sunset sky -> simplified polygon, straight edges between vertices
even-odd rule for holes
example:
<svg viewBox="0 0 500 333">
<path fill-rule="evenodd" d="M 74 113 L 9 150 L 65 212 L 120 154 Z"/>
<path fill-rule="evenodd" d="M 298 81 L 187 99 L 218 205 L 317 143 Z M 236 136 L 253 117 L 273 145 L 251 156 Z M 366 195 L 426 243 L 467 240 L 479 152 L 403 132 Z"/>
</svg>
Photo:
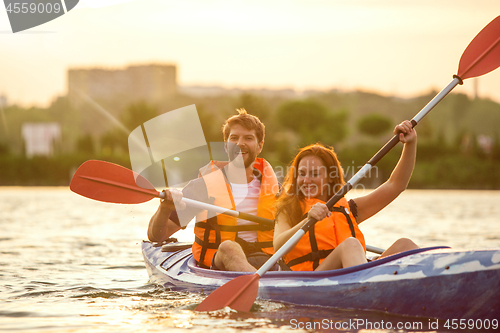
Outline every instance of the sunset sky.
<svg viewBox="0 0 500 333">
<path fill-rule="evenodd" d="M 66 94 L 66 72 L 68 68 L 122 68 L 131 64 L 172 63 L 178 65 L 178 84 L 183 85 L 218 85 L 229 87 L 316 89 L 362 89 L 387 94 L 409 97 L 434 89 L 439 90 L 449 83 L 456 71 L 461 54 L 472 39 L 485 25 L 500 14 L 500 0 L 266 0 L 238 1 L 176 0 L 86 0 L 62 17 L 24 32 L 13 34 L 3 4 L 0 10 L 0 96 L 5 95 L 10 103 L 45 106 L 57 96 Z M 500 69 L 480 78 L 478 84 L 480 96 L 500 101 Z M 474 83 L 470 80 L 454 91 L 472 94 Z"/>
</svg>

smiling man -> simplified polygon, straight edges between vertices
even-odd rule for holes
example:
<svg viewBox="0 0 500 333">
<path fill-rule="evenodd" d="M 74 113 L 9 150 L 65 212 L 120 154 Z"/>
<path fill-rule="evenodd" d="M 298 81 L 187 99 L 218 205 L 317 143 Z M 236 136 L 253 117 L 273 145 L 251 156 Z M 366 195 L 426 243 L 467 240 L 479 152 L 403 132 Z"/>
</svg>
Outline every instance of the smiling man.
<svg viewBox="0 0 500 333">
<path fill-rule="evenodd" d="M 271 165 L 263 159 L 257 157 L 263 149 L 265 133 L 265 125 L 256 117 L 249 114 L 243 109 L 238 109 L 238 114 L 227 119 L 222 128 L 225 148 L 228 155 L 229 162 L 212 161 L 200 170 L 200 177 L 188 183 L 182 191 L 166 190 L 166 197 L 149 222 L 148 237 L 151 241 L 160 242 L 165 240 L 181 227 L 179 220 L 187 221 L 196 216 L 195 233 L 195 241 L 192 249 L 194 257 L 200 267 L 221 270 L 255 272 L 273 253 L 273 227 L 265 226 L 224 215 L 216 215 L 206 211 L 188 208 L 180 201 L 184 197 L 274 220 L 274 203 L 279 186 Z"/>
</svg>

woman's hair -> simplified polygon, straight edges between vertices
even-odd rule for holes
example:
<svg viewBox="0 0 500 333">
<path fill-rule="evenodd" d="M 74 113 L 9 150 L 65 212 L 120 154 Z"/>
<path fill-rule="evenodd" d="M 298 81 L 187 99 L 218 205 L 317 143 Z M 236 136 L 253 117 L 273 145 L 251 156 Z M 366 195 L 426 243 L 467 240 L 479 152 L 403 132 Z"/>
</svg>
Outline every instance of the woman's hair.
<svg viewBox="0 0 500 333">
<path fill-rule="evenodd" d="M 247 113 L 247 111 L 243 108 L 239 108 L 241 109 L 237 109 L 238 115 L 232 116 L 226 120 L 222 127 L 223 137 L 224 135 L 224 141 L 227 141 L 230 133 L 231 127 L 235 125 L 240 125 L 248 130 L 255 130 L 256 136 L 259 143 L 263 141 L 265 136 L 265 127 L 258 117 Z"/>
<path fill-rule="evenodd" d="M 318 143 L 307 146 L 301 149 L 290 164 L 288 171 L 283 184 L 282 191 L 279 196 L 276 203 L 277 210 L 276 217 L 280 214 L 285 214 L 292 227 L 300 222 L 303 215 L 302 208 L 305 202 L 305 198 L 303 194 L 297 187 L 297 174 L 299 164 L 304 157 L 309 156 L 315 156 L 321 159 L 325 167 L 330 180 L 332 180 L 328 189 L 327 197 L 331 197 L 340 187 L 344 185 L 343 171 L 339 162 L 337 156 L 332 147 L 328 147 Z"/>
</svg>

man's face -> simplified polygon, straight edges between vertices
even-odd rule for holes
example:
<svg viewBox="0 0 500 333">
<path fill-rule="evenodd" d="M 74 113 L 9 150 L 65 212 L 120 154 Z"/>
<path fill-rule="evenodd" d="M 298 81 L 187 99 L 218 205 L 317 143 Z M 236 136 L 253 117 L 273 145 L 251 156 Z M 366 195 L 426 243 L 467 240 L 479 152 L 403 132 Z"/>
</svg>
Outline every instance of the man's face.
<svg viewBox="0 0 500 333">
<path fill-rule="evenodd" d="M 242 126 L 237 124 L 231 127 L 229 135 L 227 140 L 226 147 L 230 161 L 235 161 L 236 163 L 238 159 L 234 160 L 240 155 L 242 158 L 244 163 L 244 167 L 247 168 L 252 165 L 258 155 L 261 151 L 263 146 L 263 141 L 259 143 L 256 135 L 255 130 L 249 130 Z"/>
</svg>

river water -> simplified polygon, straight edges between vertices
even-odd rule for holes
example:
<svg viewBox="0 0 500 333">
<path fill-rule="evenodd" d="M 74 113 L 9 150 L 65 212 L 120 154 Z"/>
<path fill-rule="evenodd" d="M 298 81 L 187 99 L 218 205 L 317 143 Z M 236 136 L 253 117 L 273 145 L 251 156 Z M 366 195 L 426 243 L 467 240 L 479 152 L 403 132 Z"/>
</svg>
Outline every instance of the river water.
<svg viewBox="0 0 500 333">
<path fill-rule="evenodd" d="M 96 202 L 73 193 L 67 188 L 5 187 L 0 190 L 0 332 L 206 332 L 213 329 L 219 332 L 233 332 L 241 330 L 256 332 L 293 332 L 316 331 L 311 327 L 298 324 L 323 322 L 320 331 L 335 331 L 335 326 L 326 323 L 357 321 L 364 324 L 348 331 L 367 331 L 394 332 L 380 323 L 404 323 L 406 329 L 397 332 L 436 331 L 436 327 L 429 320 L 367 312 L 292 306 L 279 303 L 258 301 L 254 311 L 246 315 L 226 309 L 212 313 L 197 313 L 191 310 L 203 299 L 202 295 L 167 291 L 149 283 L 140 248 L 141 241 L 146 238 L 146 229 L 150 217 L 159 203 L 155 200 L 139 205 L 121 205 Z M 385 248 L 399 237 L 409 237 L 421 246 L 447 245 L 456 248 L 485 248 L 500 247 L 500 191 L 448 191 L 408 190 L 383 211 L 360 225 L 368 244 Z M 179 240 L 189 241 L 193 239 L 190 228 L 178 235 Z M 353 193 L 351 198 L 361 194 Z M 444 331 L 441 325 L 437 331 Z"/>
</svg>

